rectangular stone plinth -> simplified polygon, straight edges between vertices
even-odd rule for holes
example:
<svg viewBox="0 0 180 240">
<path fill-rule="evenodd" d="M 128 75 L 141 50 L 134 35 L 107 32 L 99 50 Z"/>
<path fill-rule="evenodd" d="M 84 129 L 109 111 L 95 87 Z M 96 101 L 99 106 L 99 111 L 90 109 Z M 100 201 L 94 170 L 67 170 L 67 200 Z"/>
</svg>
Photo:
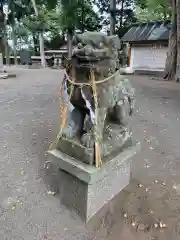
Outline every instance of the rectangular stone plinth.
<svg viewBox="0 0 180 240">
<path fill-rule="evenodd" d="M 87 221 L 91 219 L 101 208 L 113 198 L 125 187 L 129 184 L 131 172 L 131 159 L 136 153 L 139 149 L 140 145 L 139 143 L 133 144 L 131 143 L 128 147 L 124 148 L 123 151 L 107 162 L 102 165 L 101 169 L 98 169 L 93 166 L 88 165 L 80 161 L 78 161 L 56 149 L 49 151 L 52 160 L 57 166 L 60 170 L 60 196 L 62 204 L 65 204 L 69 209 L 77 212 L 83 220 Z"/>
</svg>

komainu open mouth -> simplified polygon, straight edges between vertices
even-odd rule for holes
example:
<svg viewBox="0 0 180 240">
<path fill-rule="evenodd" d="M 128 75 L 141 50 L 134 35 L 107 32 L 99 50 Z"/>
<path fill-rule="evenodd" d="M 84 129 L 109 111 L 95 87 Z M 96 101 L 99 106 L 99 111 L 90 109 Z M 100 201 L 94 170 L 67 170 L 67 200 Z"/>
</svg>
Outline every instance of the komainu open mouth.
<svg viewBox="0 0 180 240">
<path fill-rule="evenodd" d="M 88 62 L 86 61 L 97 62 L 105 59 L 109 59 L 111 58 L 109 54 L 109 50 L 108 52 L 107 49 L 99 49 L 87 46 L 84 47 L 80 49 L 79 48 L 75 48 L 73 51 L 73 55 L 72 53 L 74 60 L 75 58 L 82 62 Z"/>
<path fill-rule="evenodd" d="M 74 57 L 78 59 L 78 61 L 83 63 L 83 62 L 87 63 L 85 62 L 97 62 L 101 60 L 103 60 L 103 57 L 102 59 L 100 58 L 96 58 L 98 57 L 88 55 L 84 56 L 80 55 L 75 55 Z"/>
</svg>

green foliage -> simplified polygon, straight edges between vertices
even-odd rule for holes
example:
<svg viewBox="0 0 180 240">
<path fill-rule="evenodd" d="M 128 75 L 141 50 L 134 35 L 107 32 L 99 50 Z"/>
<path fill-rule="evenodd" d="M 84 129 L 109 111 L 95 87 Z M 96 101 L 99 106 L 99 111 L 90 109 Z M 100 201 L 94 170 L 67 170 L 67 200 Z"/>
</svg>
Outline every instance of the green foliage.
<svg viewBox="0 0 180 240">
<path fill-rule="evenodd" d="M 136 8 L 136 14 L 137 18 L 141 21 L 160 20 L 169 20 L 171 17 L 171 10 L 170 1 L 168 0 L 136 0 L 138 1 L 138 5 Z"/>
<path fill-rule="evenodd" d="M 140 7 L 142 9 L 146 9 L 147 7 L 147 0 L 136 0 L 136 5 Z"/>
<path fill-rule="evenodd" d="M 46 48 L 48 49 L 52 49 L 59 50 L 61 46 L 63 46 L 65 44 L 65 40 L 63 36 L 61 35 L 57 35 L 59 36 L 52 36 L 52 38 L 48 40 L 44 40 L 46 41 L 44 43 Z"/>
<path fill-rule="evenodd" d="M 28 0 L 21 0 L 21 2 L 25 4 L 17 5 L 16 6 L 16 11 L 18 8 L 18 18 L 17 15 L 17 10 L 16 13 L 16 18 L 23 23 L 25 27 L 29 29 L 30 32 L 34 33 L 51 31 L 52 33 L 54 32 L 58 33 L 60 28 L 59 26 L 60 24 L 57 13 L 55 10 L 56 4 L 57 6 L 57 2 L 56 0 L 51 2 L 50 0 L 43 1 L 39 0 L 36 0 L 36 3 L 38 3 L 37 8 L 38 8 L 39 16 L 36 16 L 36 15 L 32 6 L 31 1 L 25 2 Z"/>
<path fill-rule="evenodd" d="M 39 15 L 37 16 L 34 14 L 28 15 L 23 18 L 22 19 L 23 24 L 32 32 L 34 33 L 39 32 L 45 32 L 49 30 L 50 30 L 49 27 L 48 22 L 49 24 L 49 17 L 47 9 L 44 6 L 43 8 L 42 6 L 41 11 L 39 11 Z"/>
<path fill-rule="evenodd" d="M 58 1 L 59 0 L 36 0 L 36 4 L 40 6 L 44 5 L 48 10 L 52 10 L 56 8 Z"/>
<path fill-rule="evenodd" d="M 16 22 L 14 30 L 15 30 L 15 33 L 17 37 L 17 50 L 21 49 L 22 48 L 24 44 L 28 44 L 30 46 L 32 43 L 32 38 L 30 38 L 30 34 L 29 29 L 25 27 L 22 23 Z M 8 37 L 11 41 L 13 38 L 12 32 L 9 28 L 8 35 Z"/>
<path fill-rule="evenodd" d="M 37 5 L 39 13 L 38 17 L 36 16 L 32 7 L 30 1 L 24 0 L 20 0 L 22 1 L 16 2 L 16 18 L 22 21 L 25 26 L 33 33 L 43 31 L 41 32 L 46 32 L 50 31 L 53 36 L 56 32 L 56 36 L 59 32 L 63 32 L 67 30 L 73 31 L 76 29 L 80 30 L 84 29 L 89 30 L 99 30 L 101 27 L 100 23 L 100 19 L 97 13 L 93 10 L 93 6 L 91 1 L 86 0 L 82 1 L 78 0 L 62 0 L 60 4 L 57 9 L 57 0 L 50 1 L 50 0 L 43 1 L 45 0 L 36 0 Z M 23 14 L 24 11 L 24 16 Z"/>
<path fill-rule="evenodd" d="M 115 2 L 117 2 L 116 26 L 116 30 L 119 36 L 123 36 L 123 35 L 128 29 L 131 24 L 137 22 L 156 20 L 169 20 L 171 16 L 170 0 L 120 0 Z M 109 8 L 110 10 L 110 0 L 94 0 L 94 2 L 99 10 L 100 14 L 104 15 L 103 21 L 103 25 L 109 25 L 110 21 L 109 15 L 110 13 Z M 123 11 L 122 8 L 122 2 L 123 4 Z M 120 24 L 121 22 L 122 20 L 122 24 Z"/>
<path fill-rule="evenodd" d="M 99 30 L 101 27 L 100 23 L 101 19 L 98 15 L 93 9 L 93 5 L 91 1 L 87 0 L 72 0 L 74 1 L 68 0 L 61 0 L 61 8 L 60 17 L 62 29 L 65 31 L 66 30 L 72 32 L 76 29 L 81 30 L 91 30 L 91 31 L 95 30 Z"/>
<path fill-rule="evenodd" d="M 72 0 L 74 1 L 68 0 L 61 0 L 61 18 L 61 23 L 62 27 L 64 30 L 68 29 L 69 31 L 73 31 L 75 28 L 77 22 L 76 19 L 76 13 L 79 9 L 78 8 L 79 0 Z M 78 14 L 77 12 L 77 15 L 79 18 Z"/>
<path fill-rule="evenodd" d="M 120 22 L 122 18 L 123 21 L 123 25 L 125 25 L 136 21 L 134 14 L 134 8 L 135 0 L 119 0 L 116 6 L 117 12 L 116 14 L 117 26 Z M 110 0 L 94 0 L 94 2 L 99 10 L 100 14 L 103 14 L 103 25 L 108 25 L 110 22 L 109 13 L 110 15 Z M 122 6 L 123 4 L 123 8 L 122 10 Z"/>
<path fill-rule="evenodd" d="M 134 12 L 135 2 L 137 0 L 119 0 L 116 6 L 116 33 L 120 36 L 118 37 L 122 37 L 129 28 L 131 24 L 136 22 L 137 20 Z M 103 16 L 102 21 L 103 26 L 108 26 L 110 23 L 110 0 L 94 0 L 94 4 L 96 5 L 98 9 L 100 14 Z"/>
</svg>

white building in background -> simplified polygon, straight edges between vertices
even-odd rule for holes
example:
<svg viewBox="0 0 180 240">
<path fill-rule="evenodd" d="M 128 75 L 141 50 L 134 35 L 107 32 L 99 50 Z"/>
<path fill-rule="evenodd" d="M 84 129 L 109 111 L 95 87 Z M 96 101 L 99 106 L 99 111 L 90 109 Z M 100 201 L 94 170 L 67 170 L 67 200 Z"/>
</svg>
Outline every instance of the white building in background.
<svg viewBox="0 0 180 240">
<path fill-rule="evenodd" d="M 166 59 L 168 48 L 168 42 L 170 26 L 170 23 L 158 22 L 150 22 L 132 26 L 127 33 L 123 36 L 122 41 L 128 43 L 129 43 L 129 66 L 136 72 L 160 72 L 164 71 Z"/>
</svg>

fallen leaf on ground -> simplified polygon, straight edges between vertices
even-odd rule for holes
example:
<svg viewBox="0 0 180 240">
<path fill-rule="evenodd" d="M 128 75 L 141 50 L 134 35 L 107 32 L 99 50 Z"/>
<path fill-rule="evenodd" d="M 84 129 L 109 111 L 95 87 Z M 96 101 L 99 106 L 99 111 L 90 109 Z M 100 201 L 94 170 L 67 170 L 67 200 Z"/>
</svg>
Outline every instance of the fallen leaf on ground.
<svg viewBox="0 0 180 240">
<path fill-rule="evenodd" d="M 132 222 L 132 226 L 135 227 L 136 225 L 136 223 L 134 222 Z"/>
<path fill-rule="evenodd" d="M 151 214 L 155 213 L 153 212 L 150 208 L 148 212 Z"/>
<path fill-rule="evenodd" d="M 156 222 L 154 225 L 155 228 L 158 228 L 158 224 Z"/>
<path fill-rule="evenodd" d="M 22 175 L 25 173 L 23 169 L 21 169 L 20 172 L 21 176 Z"/>
<path fill-rule="evenodd" d="M 16 208 L 14 204 L 12 207 L 12 211 L 14 211 Z"/>
<path fill-rule="evenodd" d="M 138 225 L 137 229 L 141 231 L 145 231 L 146 230 L 146 226 L 142 223 Z"/>
<path fill-rule="evenodd" d="M 123 216 L 125 218 L 127 218 L 127 213 L 124 213 Z"/>
<path fill-rule="evenodd" d="M 53 196 L 57 195 L 56 194 L 56 192 L 50 190 L 46 192 L 48 193 L 46 194 Z"/>
<path fill-rule="evenodd" d="M 163 224 L 162 227 L 165 228 L 168 226 L 165 224 Z"/>
<path fill-rule="evenodd" d="M 146 137 L 144 137 L 144 139 L 147 143 L 151 143 L 151 141 Z"/>
</svg>

